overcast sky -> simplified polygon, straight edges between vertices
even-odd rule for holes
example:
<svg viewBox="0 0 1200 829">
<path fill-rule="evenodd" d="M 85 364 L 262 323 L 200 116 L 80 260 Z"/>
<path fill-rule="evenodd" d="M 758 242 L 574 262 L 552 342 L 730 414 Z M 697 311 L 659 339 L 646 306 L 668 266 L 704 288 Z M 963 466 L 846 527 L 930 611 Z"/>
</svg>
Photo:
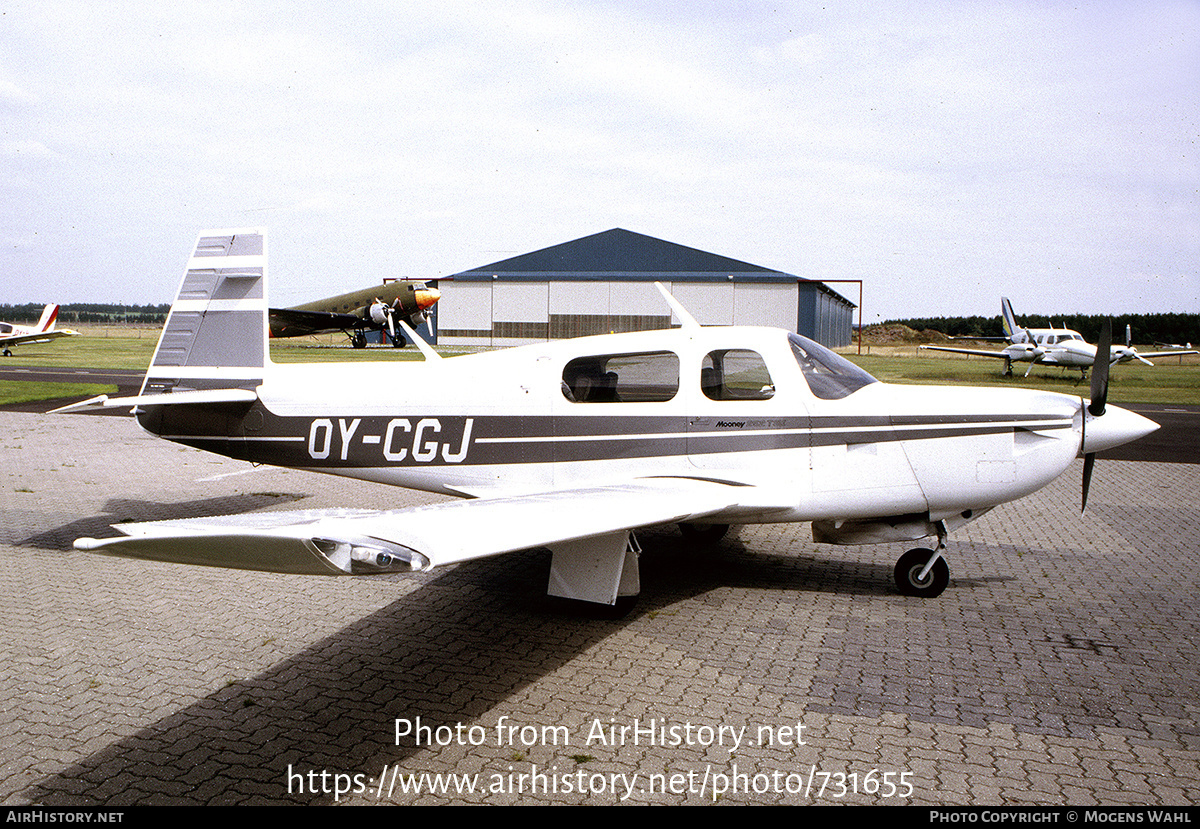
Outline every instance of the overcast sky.
<svg viewBox="0 0 1200 829">
<path fill-rule="evenodd" d="M 270 233 L 272 305 L 294 304 L 397 277 L 434 278 L 617 227 L 810 278 L 865 280 L 864 319 L 997 313 L 1004 293 L 1019 313 L 1200 311 L 1200 1 L 947 2 L 579 2 L 94 2 L 94 0 L 0 3 L 0 302 L 169 302 L 199 230 L 260 225 Z M 837 286 L 857 302 L 857 287 Z"/>
</svg>

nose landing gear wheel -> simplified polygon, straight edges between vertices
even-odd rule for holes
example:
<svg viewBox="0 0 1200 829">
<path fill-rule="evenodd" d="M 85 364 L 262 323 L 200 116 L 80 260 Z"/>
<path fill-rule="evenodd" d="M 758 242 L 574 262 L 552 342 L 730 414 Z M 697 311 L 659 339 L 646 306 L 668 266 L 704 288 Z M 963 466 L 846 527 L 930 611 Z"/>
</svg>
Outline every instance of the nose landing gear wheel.
<svg viewBox="0 0 1200 829">
<path fill-rule="evenodd" d="M 935 563 L 923 579 L 919 576 L 935 554 L 933 550 L 917 548 L 902 554 L 895 567 L 894 576 L 896 585 L 900 593 L 904 595 L 925 598 L 933 598 L 941 594 L 949 583 L 949 570 L 944 558 L 939 555 Z"/>
</svg>

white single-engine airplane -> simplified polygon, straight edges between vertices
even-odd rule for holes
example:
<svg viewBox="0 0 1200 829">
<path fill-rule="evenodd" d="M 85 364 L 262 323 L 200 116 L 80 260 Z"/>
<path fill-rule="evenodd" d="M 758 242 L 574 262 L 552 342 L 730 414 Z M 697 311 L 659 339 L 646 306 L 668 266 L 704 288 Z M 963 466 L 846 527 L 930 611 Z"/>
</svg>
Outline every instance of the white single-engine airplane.
<svg viewBox="0 0 1200 829">
<path fill-rule="evenodd" d="M 886 385 L 820 345 L 782 329 L 701 326 L 662 288 L 681 328 L 588 337 L 442 359 L 418 338 L 425 360 L 417 363 L 273 365 L 267 347 L 267 246 L 263 230 L 228 230 L 201 234 L 139 395 L 121 399 L 95 398 L 78 405 L 131 406 L 141 427 L 168 440 L 249 461 L 324 472 L 458 496 L 464 500 L 393 511 L 295 511 L 116 525 L 126 537 L 76 540 L 76 549 L 155 560 L 301 574 L 362 574 L 416 571 L 539 546 L 551 549 L 550 595 L 611 605 L 640 592 L 635 529 L 678 522 L 698 537 L 719 537 L 730 523 L 812 522 L 817 542 L 859 544 L 937 537 L 936 548 L 909 550 L 894 568 L 896 585 L 906 595 L 937 596 L 950 580 L 943 553 L 946 534 L 999 504 L 1030 494 L 1056 478 L 1084 454 L 1084 503 L 1095 452 L 1140 438 L 1158 426 L 1134 413 L 1106 404 L 1107 362 L 1096 367 L 1092 400 L 1036 391 Z"/>
<path fill-rule="evenodd" d="M 1033 329 L 1018 327 L 1009 300 L 1002 297 L 1001 304 L 1003 325 L 1008 345 L 1000 351 L 925 345 L 919 346 L 919 350 L 931 350 L 1005 359 L 1005 376 L 1012 376 L 1012 362 L 1030 362 L 1025 376 L 1029 375 L 1034 365 L 1042 365 L 1078 369 L 1084 378 L 1096 360 L 1097 347 L 1086 342 L 1078 332 L 1065 328 Z M 1110 364 L 1129 362 L 1136 359 L 1148 365 L 1154 365 L 1146 358 L 1200 353 L 1190 350 L 1155 352 L 1142 355 L 1131 345 L 1131 329 L 1126 326 L 1126 345 L 1110 345 Z"/>
<path fill-rule="evenodd" d="M 3 350 L 3 356 L 12 356 L 11 346 L 23 343 L 36 343 L 69 336 L 78 336 L 79 332 L 68 329 L 56 329 L 56 323 L 60 305 L 52 304 L 45 307 L 38 323 L 34 326 L 25 326 L 6 323 L 0 323 L 0 346 Z"/>
</svg>

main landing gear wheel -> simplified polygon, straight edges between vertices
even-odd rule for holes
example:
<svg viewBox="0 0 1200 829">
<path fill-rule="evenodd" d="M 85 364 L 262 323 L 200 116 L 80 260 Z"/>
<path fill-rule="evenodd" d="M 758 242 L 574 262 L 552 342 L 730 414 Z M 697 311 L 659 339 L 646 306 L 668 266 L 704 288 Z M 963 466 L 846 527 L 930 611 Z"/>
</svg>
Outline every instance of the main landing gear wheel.
<svg viewBox="0 0 1200 829">
<path fill-rule="evenodd" d="M 923 579 L 919 576 L 935 554 L 933 550 L 917 548 L 903 554 L 896 564 L 894 574 L 896 586 L 901 594 L 925 598 L 933 598 L 939 596 L 949 583 L 949 568 L 944 558 L 939 555 L 933 566 Z"/>
<path fill-rule="evenodd" d="M 355 331 L 350 338 L 352 347 L 356 349 L 365 348 L 367 344 L 365 332 L 359 331 Z"/>
<path fill-rule="evenodd" d="M 679 523 L 678 525 L 684 539 L 689 543 L 706 547 L 715 545 L 723 539 L 730 529 L 730 524 L 703 524 Z"/>
</svg>

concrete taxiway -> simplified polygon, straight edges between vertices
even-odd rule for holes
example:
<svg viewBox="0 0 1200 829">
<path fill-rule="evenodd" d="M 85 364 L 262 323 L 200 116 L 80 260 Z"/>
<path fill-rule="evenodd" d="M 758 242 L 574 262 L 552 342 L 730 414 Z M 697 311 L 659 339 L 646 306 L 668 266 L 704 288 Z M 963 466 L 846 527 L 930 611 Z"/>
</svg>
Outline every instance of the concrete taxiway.
<svg viewBox="0 0 1200 829">
<path fill-rule="evenodd" d="M 642 598 L 624 619 L 585 614 L 543 597 L 549 556 L 533 551 L 414 577 L 308 578 L 153 564 L 74 552 L 74 537 L 107 534 L 110 523 L 244 511 L 347 506 L 393 508 L 436 500 L 435 496 L 227 460 L 150 438 L 126 418 L 0 412 L 0 658 L 0 802 L 10 805 L 485 803 L 819 803 L 1025 805 L 1195 805 L 1200 798 L 1200 465 L 1114 461 L 1098 463 L 1086 516 L 1079 513 L 1080 465 L 1043 491 L 994 511 L 950 538 L 951 586 L 935 601 L 900 597 L 890 582 L 901 544 L 845 549 L 812 543 L 807 525 L 743 527 L 713 550 L 688 549 L 672 529 L 642 533 Z"/>
</svg>

